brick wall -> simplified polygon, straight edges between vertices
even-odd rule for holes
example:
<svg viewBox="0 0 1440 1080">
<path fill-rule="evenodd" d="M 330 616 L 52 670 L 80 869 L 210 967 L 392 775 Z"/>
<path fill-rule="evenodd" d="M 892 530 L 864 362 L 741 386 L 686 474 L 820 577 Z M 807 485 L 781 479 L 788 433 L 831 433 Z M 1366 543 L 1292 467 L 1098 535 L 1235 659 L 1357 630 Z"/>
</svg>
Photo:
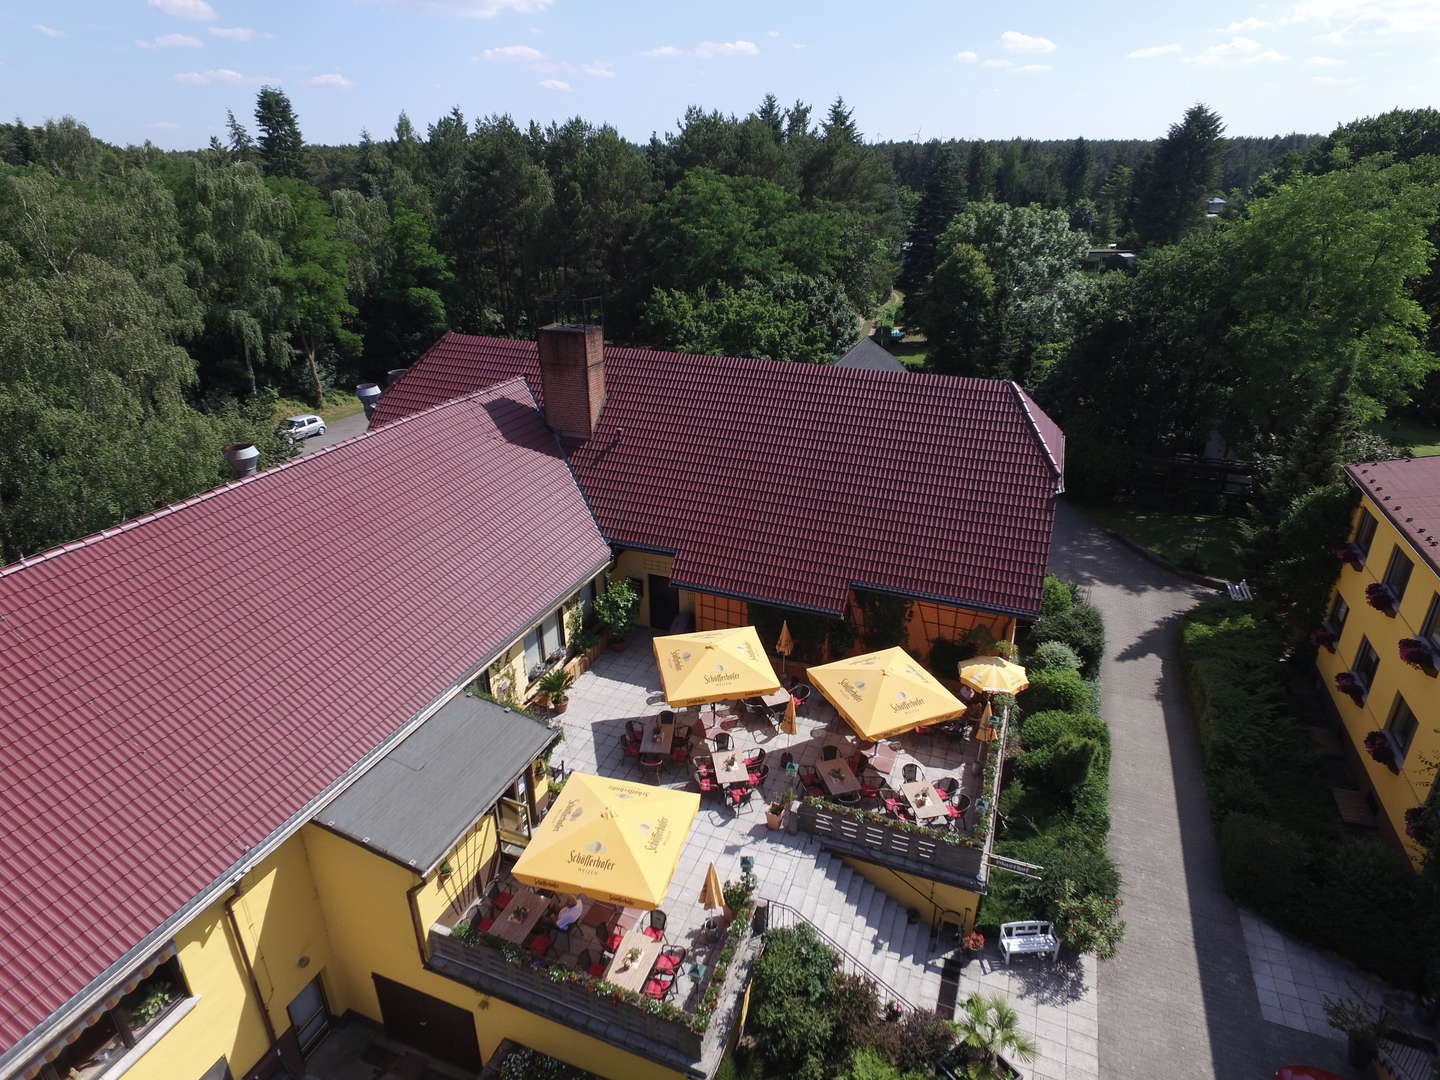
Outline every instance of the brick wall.
<svg viewBox="0 0 1440 1080">
<path fill-rule="evenodd" d="M 555 324 L 542 328 L 537 335 L 546 422 L 562 435 L 588 439 L 593 433 L 605 401 L 605 382 L 602 327 L 596 326 L 577 326 Z"/>
</svg>

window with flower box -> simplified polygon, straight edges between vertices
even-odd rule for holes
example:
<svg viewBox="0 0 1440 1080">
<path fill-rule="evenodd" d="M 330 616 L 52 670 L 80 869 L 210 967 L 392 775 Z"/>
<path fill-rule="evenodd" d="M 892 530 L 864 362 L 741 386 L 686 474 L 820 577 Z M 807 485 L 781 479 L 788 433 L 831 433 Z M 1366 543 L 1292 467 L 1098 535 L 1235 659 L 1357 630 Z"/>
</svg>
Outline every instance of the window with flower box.
<svg viewBox="0 0 1440 1080">
<path fill-rule="evenodd" d="M 1351 671 L 1361 683 L 1366 692 L 1372 685 L 1381 660 L 1367 638 L 1362 637 Z"/>
<path fill-rule="evenodd" d="M 1427 642 L 1436 650 L 1440 652 L 1440 593 L 1433 597 L 1419 632 L 1419 638 Z"/>
<path fill-rule="evenodd" d="M 1337 591 L 1332 602 L 1326 624 L 1333 633 L 1337 640 L 1343 632 L 1344 627 L 1348 618 L 1349 608 L 1347 601 Z"/>
<path fill-rule="evenodd" d="M 1384 578 L 1384 583 L 1390 591 L 1396 608 L 1400 607 L 1413 567 L 1411 560 L 1401 551 L 1400 546 L 1396 545 L 1391 555 Z"/>
<path fill-rule="evenodd" d="M 1376 532 L 1377 526 L 1376 520 L 1369 512 L 1362 508 L 1360 511 L 1354 538 L 1352 542 L 1361 554 L 1362 558 L 1368 554 Z"/>
<path fill-rule="evenodd" d="M 1386 726 L 1386 731 L 1395 747 L 1397 762 L 1403 762 L 1412 742 L 1418 726 L 1417 719 L 1403 696 L 1397 693 Z"/>
</svg>

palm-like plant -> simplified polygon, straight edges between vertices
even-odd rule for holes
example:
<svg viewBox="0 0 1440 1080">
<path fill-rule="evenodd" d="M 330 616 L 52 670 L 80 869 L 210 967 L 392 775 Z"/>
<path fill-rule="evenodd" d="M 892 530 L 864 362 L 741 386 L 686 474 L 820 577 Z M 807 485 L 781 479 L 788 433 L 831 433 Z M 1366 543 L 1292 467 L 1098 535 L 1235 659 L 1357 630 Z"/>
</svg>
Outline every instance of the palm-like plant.
<svg viewBox="0 0 1440 1080">
<path fill-rule="evenodd" d="M 1036 1053 L 1035 1041 L 1018 1029 L 1018 1015 L 1003 997 L 996 995 L 986 996 L 975 992 L 964 1001 L 960 1017 L 953 1025 L 968 1060 L 966 1068 L 969 1080 L 1008 1080 L 1009 1072 L 1001 1068 L 1000 1055 L 1012 1057 L 1024 1063 L 1032 1062 Z"/>
</svg>

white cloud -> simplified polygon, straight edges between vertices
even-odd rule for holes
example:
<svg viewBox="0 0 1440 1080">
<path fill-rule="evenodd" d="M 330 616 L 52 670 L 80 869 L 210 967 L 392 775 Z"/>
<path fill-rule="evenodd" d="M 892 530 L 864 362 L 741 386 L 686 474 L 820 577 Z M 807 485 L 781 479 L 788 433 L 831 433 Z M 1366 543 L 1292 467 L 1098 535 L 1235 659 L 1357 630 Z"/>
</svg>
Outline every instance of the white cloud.
<svg viewBox="0 0 1440 1080">
<path fill-rule="evenodd" d="M 1323 68 L 1343 66 L 1347 62 L 1341 59 L 1322 56 L 1312 56 L 1304 59 L 1303 66 L 1313 68 Z"/>
<path fill-rule="evenodd" d="M 1183 63 L 1212 67 L 1266 64 L 1284 62 L 1288 58 L 1273 49 L 1262 49 L 1261 44 L 1251 39 L 1237 36 L 1227 42 L 1212 46 L 1199 55 L 1181 57 Z"/>
<path fill-rule="evenodd" d="M 611 63 L 596 61 L 581 65 L 581 70 L 587 75 L 598 78 L 613 78 L 617 75 Z"/>
<path fill-rule="evenodd" d="M 506 60 L 537 61 L 542 59 L 544 54 L 540 50 L 524 45 L 510 45 L 485 49 L 481 57 L 485 60 Z"/>
<path fill-rule="evenodd" d="M 721 42 L 703 41 L 695 47 L 694 54 L 698 57 L 706 58 L 714 56 L 743 55 L 757 55 L 760 51 L 758 46 L 752 42 L 744 40 L 738 40 L 730 42 Z"/>
<path fill-rule="evenodd" d="M 1260 19 L 1252 16 L 1233 22 L 1221 30 L 1222 33 L 1235 34 L 1275 28 L 1276 23 Z"/>
<path fill-rule="evenodd" d="M 1019 66 L 1014 69 L 1017 72 L 1043 72 L 1051 70 L 1051 65 L 1045 64 L 1036 64 L 1032 63 Z"/>
<path fill-rule="evenodd" d="M 148 0 L 150 6 L 168 15 L 199 21 L 210 21 L 218 18 L 216 11 L 206 0 Z"/>
<path fill-rule="evenodd" d="M 213 35 L 224 39 L 239 42 L 250 42 L 262 37 L 270 37 L 274 35 L 262 33 L 251 28 L 239 26 L 235 27 L 208 27 L 208 32 Z"/>
<path fill-rule="evenodd" d="M 310 77 L 304 81 L 306 85 L 319 88 L 331 88 L 343 90 L 350 90 L 356 85 L 354 81 L 340 73 L 327 73 Z"/>
<path fill-rule="evenodd" d="M 775 30 L 767 30 L 767 36 L 772 38 L 776 38 L 782 36 L 781 31 Z"/>
<path fill-rule="evenodd" d="M 792 49 L 800 50 L 809 47 L 803 43 L 796 43 L 792 45 Z"/>
<path fill-rule="evenodd" d="M 1317 84 L 1331 86 L 1344 86 L 1353 85 L 1361 81 L 1355 77 L 1315 76 L 1311 80 Z"/>
<path fill-rule="evenodd" d="M 51 38 L 63 38 L 67 36 L 65 31 L 57 29 L 41 23 L 33 24 L 33 29 L 45 36 Z"/>
<path fill-rule="evenodd" d="M 554 0 L 377 0 L 389 6 L 401 7 L 432 16 L 488 19 L 507 13 L 534 15 L 544 13 L 551 5 Z"/>
<path fill-rule="evenodd" d="M 959 63 L 975 63 L 978 58 L 977 53 L 973 51 L 967 50 L 955 53 L 954 60 Z"/>
<path fill-rule="evenodd" d="M 539 81 L 538 85 L 546 90 L 562 92 L 568 92 L 572 90 L 571 85 L 566 81 L 554 79 L 547 79 Z"/>
<path fill-rule="evenodd" d="M 1205 54 L 1225 58 L 1254 53 L 1260 49 L 1259 43 L 1252 39 L 1244 37 L 1236 36 L 1229 41 L 1209 48 Z"/>
<path fill-rule="evenodd" d="M 661 57 L 678 56 L 683 55 L 683 51 L 672 45 L 663 45 L 643 52 L 642 55 L 650 57 Z"/>
<path fill-rule="evenodd" d="M 987 59 L 981 62 L 981 66 L 987 68 L 1008 68 L 1013 66 L 1013 62 L 1007 59 L 995 59 Z"/>
<path fill-rule="evenodd" d="M 1015 52 L 1033 52 L 1046 53 L 1054 51 L 1056 47 L 1055 43 L 1048 38 L 1029 35 L 1015 31 L 1005 31 L 1000 38 L 1001 44 L 1007 50 Z"/>
<path fill-rule="evenodd" d="M 1126 54 L 1126 59 L 1146 59 L 1183 52 L 1183 46 L 1177 43 L 1172 43 L 1139 48 Z"/>
<path fill-rule="evenodd" d="M 234 85 L 257 85 L 271 80 L 261 77 L 247 76 L 231 69 L 212 69 L 207 71 L 178 73 L 172 76 L 173 80 L 187 85 L 204 86 L 219 83 Z"/>
<path fill-rule="evenodd" d="M 1333 45 L 1347 45 L 1363 35 L 1386 36 L 1392 35 L 1440 37 L 1440 6 L 1433 0 L 1297 0 L 1280 21 L 1281 25 L 1304 24 L 1321 24 L 1328 30 L 1316 38 Z"/>
<path fill-rule="evenodd" d="M 155 121 L 147 125 L 150 129 L 169 130 L 178 129 L 182 126 L 178 123 L 169 121 Z"/>
<path fill-rule="evenodd" d="M 201 40 L 189 35 L 174 33 L 173 34 L 161 35 L 149 40 L 136 40 L 135 45 L 142 49 L 190 48 L 200 48 L 204 46 Z"/>
</svg>

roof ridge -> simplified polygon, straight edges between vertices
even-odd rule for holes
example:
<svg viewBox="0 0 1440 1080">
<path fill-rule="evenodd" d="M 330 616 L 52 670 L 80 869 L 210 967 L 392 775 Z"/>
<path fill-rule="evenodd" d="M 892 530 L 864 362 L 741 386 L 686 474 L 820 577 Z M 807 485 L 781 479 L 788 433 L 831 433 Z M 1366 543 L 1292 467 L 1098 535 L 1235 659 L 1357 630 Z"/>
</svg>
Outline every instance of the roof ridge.
<svg viewBox="0 0 1440 1080">
<path fill-rule="evenodd" d="M 1023 414 L 1028 423 L 1030 431 L 1034 436 L 1045 459 L 1058 480 L 1063 482 L 1063 472 L 1042 432 L 1030 406 L 1036 404 L 1015 380 L 1004 380 L 1015 394 Z"/>
<path fill-rule="evenodd" d="M 248 476 L 233 479 L 115 525 L 21 558 L 0 568 L 0 580 L 30 566 L 50 561 L 66 554 L 85 549 L 98 542 L 167 517 L 248 484 L 256 483 L 265 478 L 283 474 L 286 470 L 322 458 L 326 455 L 401 424 L 459 405 L 518 381 L 538 411 L 539 406 L 522 376 L 515 376 L 509 379 L 389 421 L 378 428 L 368 428 L 359 434 L 322 448 L 313 454 L 291 458 L 277 463 Z"/>
</svg>

